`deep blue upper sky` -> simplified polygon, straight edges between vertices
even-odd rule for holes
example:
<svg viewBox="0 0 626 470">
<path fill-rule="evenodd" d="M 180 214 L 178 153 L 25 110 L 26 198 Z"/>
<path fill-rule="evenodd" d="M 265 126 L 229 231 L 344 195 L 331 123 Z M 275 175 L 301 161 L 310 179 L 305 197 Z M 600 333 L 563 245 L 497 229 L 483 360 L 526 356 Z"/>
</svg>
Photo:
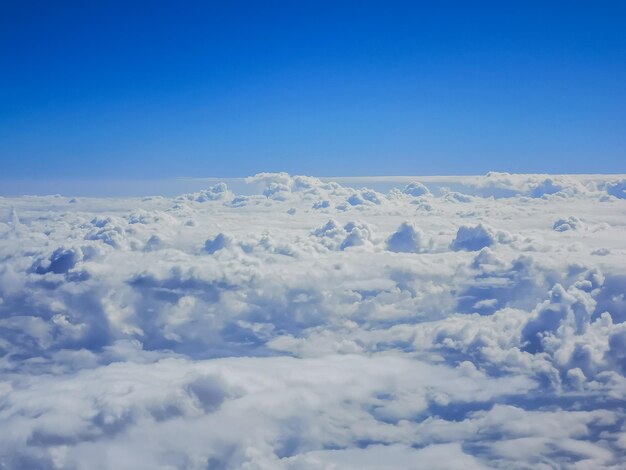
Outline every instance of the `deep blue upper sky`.
<svg viewBox="0 0 626 470">
<path fill-rule="evenodd" d="M 265 1 L 145 2 L 0 0 L 0 178 L 156 178 L 180 176 L 243 176 L 266 170 L 317 175 L 476 174 L 488 171 L 583 173 L 626 172 L 626 2 L 618 1 L 371 2 L 363 1 Z"/>
</svg>

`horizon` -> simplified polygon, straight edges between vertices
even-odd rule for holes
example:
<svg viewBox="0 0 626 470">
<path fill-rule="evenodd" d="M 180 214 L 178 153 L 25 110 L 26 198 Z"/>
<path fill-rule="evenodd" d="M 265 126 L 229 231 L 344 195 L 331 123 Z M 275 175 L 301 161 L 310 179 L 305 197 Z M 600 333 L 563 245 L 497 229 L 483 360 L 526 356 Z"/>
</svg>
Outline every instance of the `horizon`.
<svg viewBox="0 0 626 470">
<path fill-rule="evenodd" d="M 217 183 L 225 183 L 238 194 L 249 195 L 261 193 L 257 183 L 250 181 L 263 174 L 296 177 L 300 176 L 317 179 L 323 182 L 335 182 L 347 188 L 357 189 L 366 187 L 381 192 L 386 192 L 392 189 L 401 189 L 404 185 L 417 182 L 435 186 L 449 185 L 467 188 L 467 183 L 483 180 L 492 176 L 511 177 L 519 179 L 538 177 L 546 179 L 564 177 L 585 182 L 615 182 L 626 178 L 626 174 L 566 174 L 489 172 L 482 175 L 415 175 L 363 176 L 335 176 L 291 175 L 285 172 L 264 172 L 254 175 L 226 178 L 212 177 L 185 177 L 135 180 L 125 179 L 81 179 L 13 180 L 0 185 L 0 197 L 9 198 L 23 196 L 58 196 L 94 198 L 110 197 L 115 198 L 156 196 L 173 197 L 192 192 L 204 190 Z"/>
</svg>

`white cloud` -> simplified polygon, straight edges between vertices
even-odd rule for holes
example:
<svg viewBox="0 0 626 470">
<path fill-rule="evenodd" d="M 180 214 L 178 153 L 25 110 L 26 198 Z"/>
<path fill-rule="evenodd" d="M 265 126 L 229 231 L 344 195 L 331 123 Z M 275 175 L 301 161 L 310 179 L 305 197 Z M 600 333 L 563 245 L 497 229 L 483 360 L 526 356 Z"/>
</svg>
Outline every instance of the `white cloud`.
<svg viewBox="0 0 626 470">
<path fill-rule="evenodd" d="M 213 239 L 208 239 L 205 243 L 204 248 L 207 253 L 212 254 L 219 250 L 224 248 L 231 243 L 230 238 L 222 233 L 218 233 Z"/>
<path fill-rule="evenodd" d="M 477 251 L 483 248 L 491 246 L 495 243 L 495 238 L 493 232 L 482 224 L 479 224 L 475 226 L 464 226 L 459 227 L 455 238 L 450 246 L 451 249 L 457 251 L 461 250 L 472 251 Z"/>
<path fill-rule="evenodd" d="M 424 240 L 423 242 L 424 234 L 413 224 L 405 220 L 398 228 L 386 241 L 388 250 L 395 252 L 419 252 L 423 249 Z"/>
<path fill-rule="evenodd" d="M 563 218 L 556 220 L 553 225 L 553 229 L 556 231 L 563 232 L 573 230 L 578 230 L 584 227 L 583 223 L 578 217 L 572 216 L 565 219 Z"/>
<path fill-rule="evenodd" d="M 418 461 L 430 468 L 618 468 L 625 465 L 626 419 L 622 404 L 626 397 L 626 281 L 621 178 L 493 174 L 482 177 L 435 177 L 405 180 L 385 195 L 372 189 L 356 189 L 310 177 L 263 173 L 247 180 L 258 194 L 236 195 L 223 184 L 177 198 L 109 199 L 46 197 L 0 198 L 0 426 L 11 431 L 0 435 L 0 467 L 15 468 L 405 468 Z M 380 188 L 360 179 L 358 185 Z"/>
<path fill-rule="evenodd" d="M 412 182 L 405 186 L 402 191 L 404 193 L 416 197 L 430 195 L 430 192 L 426 186 L 421 183 L 416 181 L 417 182 Z"/>
</svg>

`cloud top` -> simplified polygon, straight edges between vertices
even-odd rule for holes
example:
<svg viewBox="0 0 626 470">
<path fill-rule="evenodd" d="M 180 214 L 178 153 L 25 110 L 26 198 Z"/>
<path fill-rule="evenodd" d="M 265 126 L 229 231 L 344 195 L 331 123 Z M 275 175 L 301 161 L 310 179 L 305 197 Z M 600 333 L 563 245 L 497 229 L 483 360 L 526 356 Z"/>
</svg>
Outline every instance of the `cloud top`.
<svg viewBox="0 0 626 470">
<path fill-rule="evenodd" d="M 624 269 L 623 203 L 620 178 L 490 173 L 486 176 L 404 182 L 395 188 L 349 186 L 304 176 L 262 173 L 247 180 L 259 190 L 237 195 L 223 183 L 176 198 L 108 199 L 49 197 L 0 198 L 0 427 L 0 466 L 7 468 L 191 468 L 408 468 L 419 462 L 429 468 L 622 468 L 626 463 L 626 414 L 622 406 L 626 396 L 626 273 Z"/>
</svg>

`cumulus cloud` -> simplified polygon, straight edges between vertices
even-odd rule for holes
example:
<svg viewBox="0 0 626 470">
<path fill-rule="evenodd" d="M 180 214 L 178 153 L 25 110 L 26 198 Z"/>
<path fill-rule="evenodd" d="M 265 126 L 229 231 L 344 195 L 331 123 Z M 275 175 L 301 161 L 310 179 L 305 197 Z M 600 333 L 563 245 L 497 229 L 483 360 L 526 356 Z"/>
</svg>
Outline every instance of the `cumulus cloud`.
<svg viewBox="0 0 626 470">
<path fill-rule="evenodd" d="M 626 179 L 622 179 L 624 180 L 620 180 L 612 182 L 607 186 L 607 193 L 610 195 L 620 199 L 626 199 Z"/>
<path fill-rule="evenodd" d="M 423 248 L 423 241 L 424 235 L 413 223 L 404 221 L 398 228 L 386 241 L 388 250 L 395 252 L 411 252 L 415 253 L 420 252 Z"/>
<path fill-rule="evenodd" d="M 204 248 L 207 253 L 212 254 L 224 248 L 231 242 L 230 238 L 222 233 L 218 233 L 213 239 L 208 239 L 205 243 Z"/>
<path fill-rule="evenodd" d="M 197 202 L 222 201 L 233 199 L 233 193 L 228 188 L 226 184 L 222 182 L 201 191 L 180 196 L 179 200 L 193 201 Z"/>
<path fill-rule="evenodd" d="M 584 227 L 584 225 L 580 219 L 574 216 L 572 216 L 565 219 L 561 218 L 554 222 L 553 227 L 555 231 L 563 232 L 567 231 L 578 230 Z"/>
<path fill-rule="evenodd" d="M 411 182 L 403 188 L 402 192 L 411 196 L 418 197 L 427 195 L 431 194 L 427 187 L 419 182 Z"/>
<path fill-rule="evenodd" d="M 451 249 L 457 251 L 461 250 L 472 251 L 477 251 L 483 248 L 491 246 L 495 243 L 495 238 L 493 232 L 482 224 L 479 224 L 475 226 L 463 226 L 459 227 L 455 238 L 450 246 Z"/>
<path fill-rule="evenodd" d="M 429 468 L 622 468 L 626 446 L 626 275 L 622 261 L 626 248 L 623 235 L 622 178 L 490 173 L 483 177 L 432 177 L 412 183 L 409 178 L 384 195 L 362 180 L 357 189 L 310 177 L 262 173 L 246 180 L 255 191 L 236 195 L 222 183 L 178 198 L 110 199 L 43 197 L 0 198 L 0 427 L 0 465 L 4 468 L 251 468 L 408 468 L 418 463 Z"/>
</svg>

